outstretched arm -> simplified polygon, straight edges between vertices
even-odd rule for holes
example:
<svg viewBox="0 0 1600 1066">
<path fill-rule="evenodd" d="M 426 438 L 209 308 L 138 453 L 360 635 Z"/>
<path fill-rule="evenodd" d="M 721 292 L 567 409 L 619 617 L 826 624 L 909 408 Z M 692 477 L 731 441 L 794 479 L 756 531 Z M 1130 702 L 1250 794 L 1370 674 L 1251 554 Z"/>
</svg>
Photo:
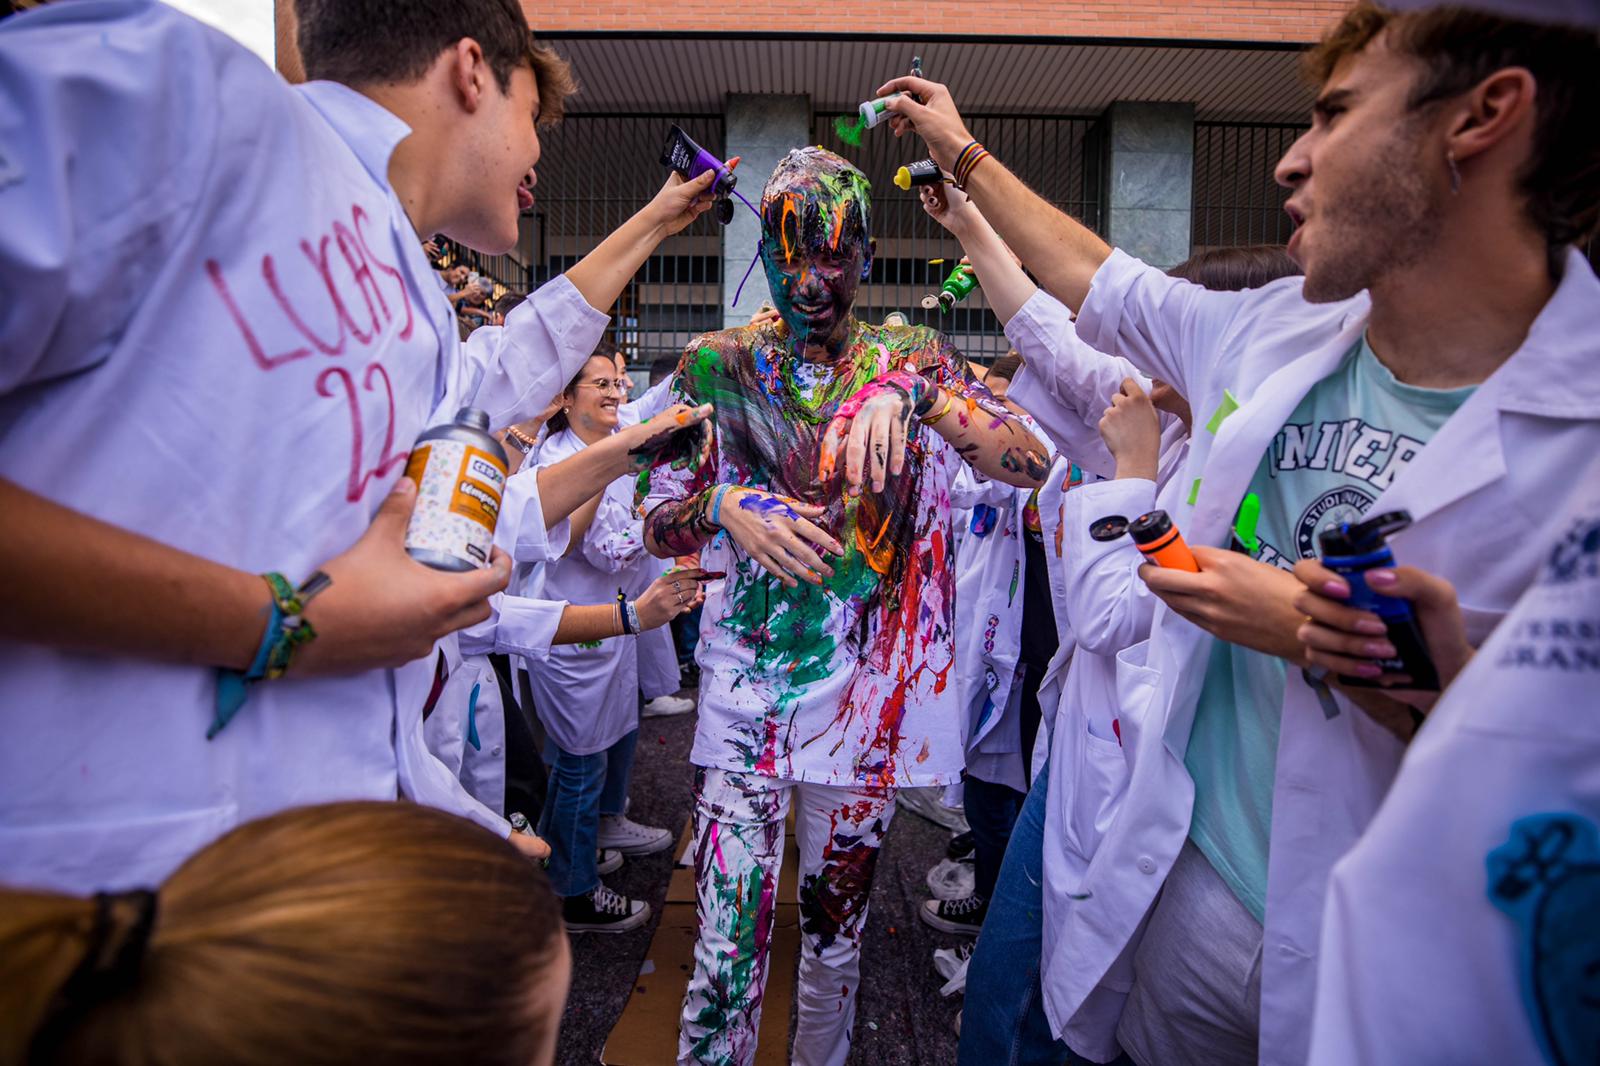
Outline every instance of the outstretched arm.
<svg viewBox="0 0 1600 1066">
<path fill-rule="evenodd" d="M 987 388 L 978 382 L 955 349 L 946 341 L 934 368 L 920 373 L 910 369 L 893 370 L 871 381 L 841 405 L 824 436 L 818 478 L 832 480 L 842 452 L 846 491 L 857 495 L 870 474 L 873 491 L 881 493 L 889 476 L 898 476 L 904 468 L 905 445 L 914 418 L 946 439 L 969 465 L 987 477 L 1016 487 L 1033 488 L 1043 484 L 1051 464 L 1047 448 L 1019 417 L 994 398 Z"/>
<path fill-rule="evenodd" d="M 1048 292 L 1077 312 L 1086 298 L 1092 279 L 1112 249 L 1089 228 L 1049 204 L 991 155 L 977 164 L 965 178 L 966 191 L 1008 246 L 1020 256 Z M 917 94 L 926 102 L 920 105 L 908 95 L 898 96 L 886 105 L 895 115 L 890 124 L 898 137 L 911 130 L 924 140 L 933 158 L 947 171 L 954 171 L 958 157 L 974 140 L 957 110 L 947 86 L 914 77 L 900 77 L 879 88 L 879 97 L 896 92 Z"/>
</svg>

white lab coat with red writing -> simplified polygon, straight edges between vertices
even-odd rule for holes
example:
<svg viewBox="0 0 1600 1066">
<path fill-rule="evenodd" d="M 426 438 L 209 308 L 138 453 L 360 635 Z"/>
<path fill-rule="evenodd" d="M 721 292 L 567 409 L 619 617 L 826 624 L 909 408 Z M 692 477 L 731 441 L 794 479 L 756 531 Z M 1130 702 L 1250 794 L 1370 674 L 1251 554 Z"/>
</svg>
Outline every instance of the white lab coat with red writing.
<svg viewBox="0 0 1600 1066">
<path fill-rule="evenodd" d="M 140 0 L 49 6 L 0 21 L 0 413 L 0 476 L 74 510 L 248 572 L 280 571 L 296 582 L 358 540 L 400 472 L 412 440 L 452 403 L 470 397 L 500 420 L 542 407 L 583 363 L 605 323 L 566 281 L 551 283 L 514 314 L 504 347 L 520 356 L 469 367 L 416 235 L 387 181 L 388 158 L 409 128 L 354 91 L 323 82 L 292 89 L 240 45 L 163 5 Z M 468 813 L 470 801 L 422 742 L 421 708 L 431 681 L 431 660 L 405 670 L 259 684 L 230 726 L 209 742 L 216 673 L 203 667 L 0 643 L 0 704 L 8 721 L 0 756 L 0 881 L 75 891 L 154 884 L 196 849 L 239 823 L 297 804 L 407 794 Z"/>
</svg>

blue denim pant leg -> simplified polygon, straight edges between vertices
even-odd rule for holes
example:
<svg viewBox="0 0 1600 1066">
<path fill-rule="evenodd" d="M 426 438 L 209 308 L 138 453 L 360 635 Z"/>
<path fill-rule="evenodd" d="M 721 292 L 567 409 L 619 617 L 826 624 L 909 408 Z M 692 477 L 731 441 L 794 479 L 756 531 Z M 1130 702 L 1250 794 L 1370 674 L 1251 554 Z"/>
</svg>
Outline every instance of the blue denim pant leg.
<svg viewBox="0 0 1600 1066">
<path fill-rule="evenodd" d="M 619 815 L 624 813 L 639 732 L 635 728 L 605 751 L 605 778 L 598 811 L 602 815 Z"/>
<path fill-rule="evenodd" d="M 1087 1061 L 1074 1057 L 1065 1044 L 1053 1037 L 1043 1008 L 1040 975 L 1043 928 L 1042 903 L 1042 846 L 1047 799 L 1048 771 L 1039 772 L 1012 830 L 991 902 L 969 966 L 961 1026 L 958 1062 L 963 1066 L 1051 1066 Z"/>
<path fill-rule="evenodd" d="M 608 753 L 604 751 L 588 755 L 571 755 L 547 740 L 544 753 L 549 779 L 546 801 L 537 832 L 552 848 L 546 872 L 555 892 L 562 897 L 584 895 L 600 884 L 597 868 L 597 843 L 601 798 L 606 776 Z"/>
<path fill-rule="evenodd" d="M 986 899 L 993 896 L 1007 848 L 1025 798 L 1023 793 L 1004 785 L 992 783 L 969 775 L 965 778 L 963 809 L 973 835 L 974 849 L 975 893 Z"/>
</svg>

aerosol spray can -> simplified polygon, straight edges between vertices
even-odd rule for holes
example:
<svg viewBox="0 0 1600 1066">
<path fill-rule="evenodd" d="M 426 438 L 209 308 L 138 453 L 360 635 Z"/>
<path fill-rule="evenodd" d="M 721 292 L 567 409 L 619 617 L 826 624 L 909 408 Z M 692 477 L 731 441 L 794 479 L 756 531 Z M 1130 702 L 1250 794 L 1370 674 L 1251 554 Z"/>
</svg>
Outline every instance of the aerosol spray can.
<svg viewBox="0 0 1600 1066">
<path fill-rule="evenodd" d="M 1364 576 L 1369 570 L 1394 568 L 1396 562 L 1386 538 L 1408 527 L 1413 520 L 1407 511 L 1394 511 L 1355 524 L 1343 523 L 1320 534 L 1318 539 L 1323 564 L 1343 577 L 1351 589 L 1348 606 L 1374 613 L 1387 625 L 1387 639 L 1398 650 L 1395 658 L 1375 661 L 1387 673 L 1404 674 L 1412 678 L 1407 689 L 1436 692 L 1441 685 L 1412 606 L 1407 600 L 1377 593 L 1368 586 Z M 1375 680 L 1340 675 L 1340 683 L 1351 686 L 1378 687 Z"/>
<path fill-rule="evenodd" d="M 508 468 L 505 452 L 488 430 L 489 418 L 482 410 L 466 407 L 459 410 L 453 422 L 429 428 L 419 437 L 410 454 L 405 474 L 418 484 L 417 503 L 405 536 L 407 554 L 433 568 L 452 571 L 468 571 L 488 565 Z"/>
<path fill-rule="evenodd" d="M 924 296 L 921 301 L 921 306 L 926 310 L 938 309 L 942 314 L 951 311 L 956 304 L 971 294 L 978 286 L 977 275 L 969 263 L 958 263 L 946 280 L 940 292 Z"/>
<path fill-rule="evenodd" d="M 1200 567 L 1166 511 L 1158 509 L 1144 514 L 1129 523 L 1128 532 L 1147 559 L 1163 567 L 1199 573 Z"/>
</svg>

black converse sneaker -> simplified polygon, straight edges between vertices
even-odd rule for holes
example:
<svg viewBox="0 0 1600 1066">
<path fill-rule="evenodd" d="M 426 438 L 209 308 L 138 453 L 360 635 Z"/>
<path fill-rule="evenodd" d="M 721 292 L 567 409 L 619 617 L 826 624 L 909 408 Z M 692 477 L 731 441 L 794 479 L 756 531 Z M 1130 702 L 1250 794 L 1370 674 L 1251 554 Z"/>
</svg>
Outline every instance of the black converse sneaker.
<svg viewBox="0 0 1600 1066">
<path fill-rule="evenodd" d="M 975 894 L 953 900 L 929 900 L 924 902 L 919 915 L 925 923 L 943 932 L 973 937 L 977 936 L 987 912 L 988 901 L 983 897 Z"/>
<path fill-rule="evenodd" d="M 563 916 L 566 929 L 571 933 L 591 932 L 612 933 L 626 932 L 642 926 L 649 918 L 650 908 L 647 903 L 626 898 L 600 884 L 589 894 L 565 898 L 563 902 Z"/>
<path fill-rule="evenodd" d="M 946 856 L 953 861 L 970 862 L 974 861 L 975 846 L 973 834 L 970 830 L 953 836 L 947 845 Z"/>
<path fill-rule="evenodd" d="M 597 852 L 597 873 L 602 876 L 615 872 L 624 865 L 623 855 L 617 850 L 601 848 Z"/>
</svg>

